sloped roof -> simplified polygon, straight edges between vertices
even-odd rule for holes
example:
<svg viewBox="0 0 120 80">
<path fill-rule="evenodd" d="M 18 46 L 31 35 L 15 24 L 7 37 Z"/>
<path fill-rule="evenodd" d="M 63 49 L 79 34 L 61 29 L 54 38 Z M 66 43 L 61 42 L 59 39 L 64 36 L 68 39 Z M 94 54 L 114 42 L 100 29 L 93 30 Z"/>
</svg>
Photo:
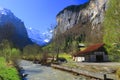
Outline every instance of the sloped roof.
<svg viewBox="0 0 120 80">
<path fill-rule="evenodd" d="M 73 55 L 74 56 L 79 56 L 80 55 L 89 53 L 95 51 L 104 46 L 104 43 L 97 43 L 99 44 L 95 44 L 88 47 L 84 50 L 83 51 L 79 51 L 79 52 Z"/>
</svg>

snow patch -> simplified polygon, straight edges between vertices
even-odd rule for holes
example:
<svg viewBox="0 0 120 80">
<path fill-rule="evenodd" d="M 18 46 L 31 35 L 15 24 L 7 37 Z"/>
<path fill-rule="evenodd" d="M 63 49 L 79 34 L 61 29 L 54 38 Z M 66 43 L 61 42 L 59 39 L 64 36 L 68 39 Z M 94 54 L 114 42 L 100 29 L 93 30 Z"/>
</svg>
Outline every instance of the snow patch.
<svg viewBox="0 0 120 80">
<path fill-rule="evenodd" d="M 0 13 L 3 15 L 7 15 L 7 12 L 5 8 L 1 8 L 0 6 Z"/>
<path fill-rule="evenodd" d="M 48 43 L 49 41 L 50 40 L 46 39 L 43 41 Z"/>
<path fill-rule="evenodd" d="M 41 31 L 32 27 L 28 27 L 30 28 L 27 28 L 27 30 L 29 37 L 31 40 L 39 45 L 43 45 L 43 46 L 47 44 L 51 41 L 52 37 L 52 32 L 53 30 L 42 32 L 44 33 L 40 32 Z"/>
</svg>

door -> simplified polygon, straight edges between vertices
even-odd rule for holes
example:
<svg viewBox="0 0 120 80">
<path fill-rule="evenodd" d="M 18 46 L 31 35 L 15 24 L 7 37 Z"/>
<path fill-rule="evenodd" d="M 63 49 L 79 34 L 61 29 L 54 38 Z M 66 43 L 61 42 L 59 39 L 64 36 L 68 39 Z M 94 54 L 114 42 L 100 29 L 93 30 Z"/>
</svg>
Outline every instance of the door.
<svg viewBox="0 0 120 80">
<path fill-rule="evenodd" d="M 96 62 L 103 62 L 103 55 L 96 55 Z"/>
</svg>

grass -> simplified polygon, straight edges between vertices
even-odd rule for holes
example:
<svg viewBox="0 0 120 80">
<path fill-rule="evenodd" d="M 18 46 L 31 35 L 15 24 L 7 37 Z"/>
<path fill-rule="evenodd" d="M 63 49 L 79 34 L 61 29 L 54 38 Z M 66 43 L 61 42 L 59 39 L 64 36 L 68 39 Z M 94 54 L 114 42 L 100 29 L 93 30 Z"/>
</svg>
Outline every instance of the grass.
<svg viewBox="0 0 120 80">
<path fill-rule="evenodd" d="M 66 59 L 67 59 L 68 62 L 66 63 L 61 64 L 64 66 L 69 66 L 71 68 L 77 68 L 78 67 L 73 60 L 71 55 L 66 53 L 63 53 L 59 54 L 59 57 L 62 57 Z"/>
<path fill-rule="evenodd" d="M 69 54 L 65 53 L 61 53 L 60 52 L 59 57 L 63 57 L 64 58 L 68 60 L 66 61 L 72 61 L 72 56 Z"/>
<path fill-rule="evenodd" d="M 120 78 L 120 67 L 119 67 L 116 72 L 116 75 L 119 80 Z"/>
<path fill-rule="evenodd" d="M 20 78 L 16 69 L 17 68 L 15 68 L 12 66 L 8 66 L 6 63 L 5 59 L 2 57 L 0 57 L 0 80 L 16 80 L 20 80 Z M 3 78 L 4 79 L 2 79 L 2 78 Z"/>
</svg>

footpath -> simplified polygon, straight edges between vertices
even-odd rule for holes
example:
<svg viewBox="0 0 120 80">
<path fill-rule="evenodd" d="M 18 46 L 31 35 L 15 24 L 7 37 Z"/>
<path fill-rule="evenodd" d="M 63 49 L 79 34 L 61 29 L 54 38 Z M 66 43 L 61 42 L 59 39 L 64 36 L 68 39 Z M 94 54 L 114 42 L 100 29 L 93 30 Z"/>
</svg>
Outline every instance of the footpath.
<svg viewBox="0 0 120 80">
<path fill-rule="evenodd" d="M 92 72 L 85 69 L 73 68 L 61 65 L 51 64 L 51 67 L 62 70 L 74 73 L 78 75 L 83 75 L 87 77 L 94 78 L 96 80 L 106 80 L 104 79 L 109 80 L 107 79 L 112 80 L 117 80 L 115 75 L 106 73 L 96 72 Z"/>
</svg>

